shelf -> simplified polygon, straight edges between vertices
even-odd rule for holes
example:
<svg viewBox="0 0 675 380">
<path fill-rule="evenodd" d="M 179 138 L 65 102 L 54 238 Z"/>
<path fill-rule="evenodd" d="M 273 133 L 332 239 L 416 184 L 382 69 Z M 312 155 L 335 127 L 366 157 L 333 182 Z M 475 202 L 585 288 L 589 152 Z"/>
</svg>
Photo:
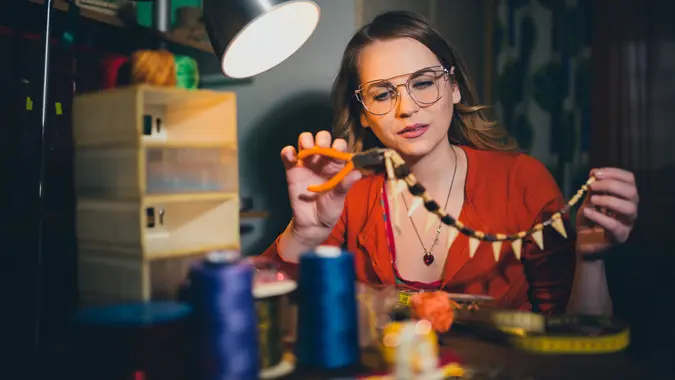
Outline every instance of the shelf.
<svg viewBox="0 0 675 380">
<path fill-rule="evenodd" d="M 144 140 L 142 143 L 144 147 L 149 148 L 156 148 L 179 149 L 183 148 L 185 149 L 189 148 L 196 149 L 221 148 L 227 150 L 236 151 L 237 147 L 231 143 L 225 143 L 217 141 L 200 141 L 188 142 L 174 141 L 148 140 Z"/>
<path fill-rule="evenodd" d="M 144 204 L 169 203 L 200 202 L 209 201 L 223 201 L 237 198 L 239 193 L 184 193 L 182 194 L 160 194 L 146 195 L 144 198 Z"/>
<path fill-rule="evenodd" d="M 114 26 L 120 28 L 125 28 L 132 27 L 139 31 L 153 35 L 160 40 L 192 48 L 210 54 L 214 54 L 212 46 L 208 44 L 197 42 L 174 36 L 172 34 L 158 31 L 139 25 L 127 26 L 120 18 L 86 9 L 80 8 L 80 16 L 85 19 Z M 62 2 L 54 2 L 54 9 L 65 14 L 69 9 L 69 4 Z M 29 2 L 41 5 L 45 4 L 43 0 L 26 0 Z"/>
<path fill-rule="evenodd" d="M 208 44 L 188 40 L 136 24 L 126 24 L 121 18 L 81 8 L 79 10 L 80 17 L 76 21 L 76 27 L 72 27 L 73 21 L 68 13 L 69 4 L 55 0 L 52 16 L 52 35 L 55 40 L 59 40 L 64 31 L 73 29 L 75 36 L 75 44 L 85 44 L 99 49 L 124 53 L 129 53 L 138 49 L 150 49 L 157 48 L 164 44 L 167 49 L 178 54 L 208 56 L 217 63 L 212 47 Z M 14 25 L 26 32 L 42 34 L 44 29 L 44 0 L 16 0 L 22 6 L 14 8 L 6 7 L 0 7 L 0 24 Z M 16 23 L 20 19 L 20 24 Z"/>
</svg>

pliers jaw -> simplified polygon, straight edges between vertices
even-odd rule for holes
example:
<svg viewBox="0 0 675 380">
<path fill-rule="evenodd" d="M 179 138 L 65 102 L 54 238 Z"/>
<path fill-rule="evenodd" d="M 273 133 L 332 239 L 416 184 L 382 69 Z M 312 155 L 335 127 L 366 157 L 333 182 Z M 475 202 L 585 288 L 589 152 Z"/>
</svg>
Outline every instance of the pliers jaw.
<svg viewBox="0 0 675 380">
<path fill-rule="evenodd" d="M 376 171 L 384 168 L 385 156 L 386 149 L 378 148 L 374 148 L 363 152 L 357 153 L 353 155 L 352 159 L 355 169 L 364 170 L 369 170 Z"/>
<path fill-rule="evenodd" d="M 385 155 L 386 149 L 376 148 L 362 152 L 353 154 L 351 153 L 341 152 L 331 148 L 319 147 L 313 147 L 301 150 L 298 154 L 298 159 L 302 160 L 312 155 L 318 154 L 338 160 L 345 161 L 345 165 L 342 170 L 323 184 L 313 185 L 309 186 L 308 190 L 312 192 L 325 192 L 334 189 L 352 170 L 369 171 L 376 171 L 382 168 L 385 161 Z"/>
</svg>

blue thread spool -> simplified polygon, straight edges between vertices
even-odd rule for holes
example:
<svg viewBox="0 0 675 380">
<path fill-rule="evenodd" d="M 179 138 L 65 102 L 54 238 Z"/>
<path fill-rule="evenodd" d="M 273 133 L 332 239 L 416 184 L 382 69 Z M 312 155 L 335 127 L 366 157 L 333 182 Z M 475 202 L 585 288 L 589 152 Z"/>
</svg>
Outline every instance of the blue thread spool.
<svg viewBox="0 0 675 380">
<path fill-rule="evenodd" d="M 354 264 L 353 254 L 336 247 L 321 246 L 312 251 L 303 254 L 300 259 L 298 289 L 298 336 L 296 350 L 299 368 L 323 371 L 343 370 L 359 364 L 358 329 Z"/>
<path fill-rule="evenodd" d="M 229 251 L 210 253 L 206 260 L 192 267 L 188 278 L 189 288 L 186 295 L 194 309 L 193 323 L 195 329 L 199 378 L 205 380 L 258 380 L 259 367 L 256 313 L 252 291 L 254 270 L 250 262 L 240 261 L 238 252 Z"/>
</svg>

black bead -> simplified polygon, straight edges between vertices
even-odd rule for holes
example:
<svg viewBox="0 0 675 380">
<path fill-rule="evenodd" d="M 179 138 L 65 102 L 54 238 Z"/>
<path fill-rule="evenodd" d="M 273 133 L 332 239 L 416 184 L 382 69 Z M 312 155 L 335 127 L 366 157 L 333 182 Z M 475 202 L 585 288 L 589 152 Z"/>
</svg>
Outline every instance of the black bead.
<svg viewBox="0 0 675 380">
<path fill-rule="evenodd" d="M 410 193 L 414 196 L 421 196 L 426 190 L 421 184 L 417 183 L 410 187 L 409 188 Z"/>
<path fill-rule="evenodd" d="M 442 222 L 447 225 L 454 225 L 456 222 L 454 218 L 447 214 L 441 218 L 441 220 Z"/>
<path fill-rule="evenodd" d="M 397 178 L 402 179 L 409 175 L 410 173 L 410 171 L 407 165 L 401 165 L 401 166 L 394 168 L 394 173 Z"/>
<path fill-rule="evenodd" d="M 440 207 L 439 206 L 435 201 L 431 200 L 432 201 L 425 202 L 424 205 L 427 210 L 431 212 L 437 211 Z"/>
</svg>

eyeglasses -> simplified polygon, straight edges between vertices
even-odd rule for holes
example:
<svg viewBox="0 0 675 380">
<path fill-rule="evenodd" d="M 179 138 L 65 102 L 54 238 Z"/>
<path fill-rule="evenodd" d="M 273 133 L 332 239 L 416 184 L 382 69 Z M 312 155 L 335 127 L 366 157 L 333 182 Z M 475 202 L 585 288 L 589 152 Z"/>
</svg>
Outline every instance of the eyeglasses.
<svg viewBox="0 0 675 380">
<path fill-rule="evenodd" d="M 415 102 L 421 107 L 430 105 L 436 102 L 443 96 L 446 87 L 445 84 L 449 79 L 450 73 L 447 69 L 441 66 L 433 66 L 418 70 L 410 75 L 406 82 L 398 85 L 393 84 L 391 81 L 394 77 L 387 79 L 370 81 L 359 86 L 355 93 L 356 98 L 362 103 L 366 110 L 375 115 L 383 115 L 389 113 L 395 106 L 398 96 L 398 86 L 405 86 L 408 93 Z"/>
</svg>

